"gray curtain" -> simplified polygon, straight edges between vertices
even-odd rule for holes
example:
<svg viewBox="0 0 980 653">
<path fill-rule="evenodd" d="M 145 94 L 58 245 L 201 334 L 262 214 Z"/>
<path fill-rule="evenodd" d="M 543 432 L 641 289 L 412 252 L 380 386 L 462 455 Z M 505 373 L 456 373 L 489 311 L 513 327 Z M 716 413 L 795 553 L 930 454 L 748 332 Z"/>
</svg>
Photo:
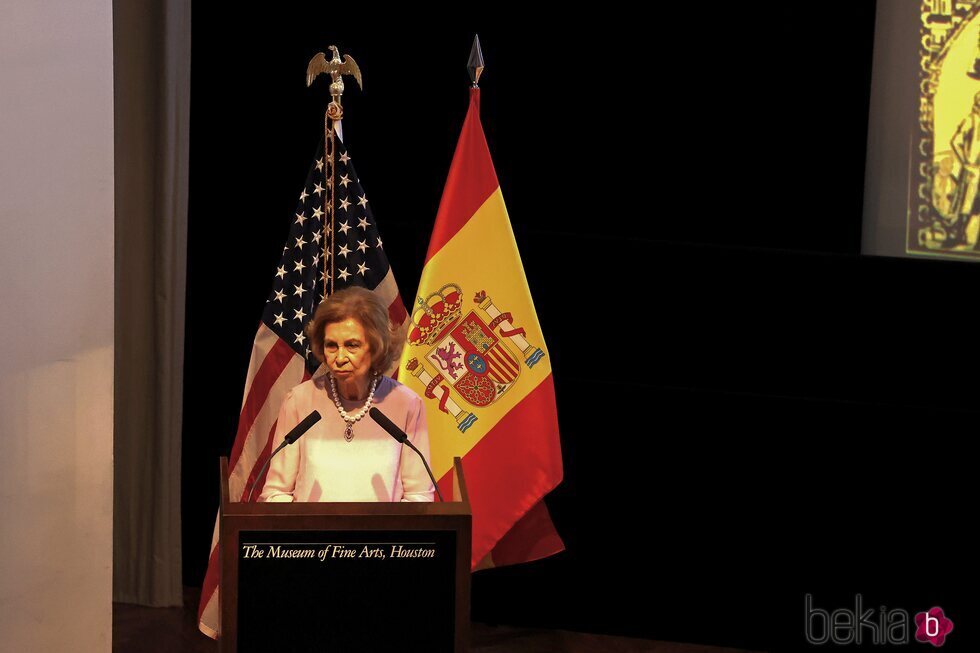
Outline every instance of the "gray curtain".
<svg viewBox="0 0 980 653">
<path fill-rule="evenodd" d="M 190 52 L 190 0 L 115 0 L 113 4 L 114 58 L 116 320 L 115 347 L 113 600 L 155 606 L 173 606 L 182 604 L 180 484 L 185 277 L 186 267 Z"/>
</svg>

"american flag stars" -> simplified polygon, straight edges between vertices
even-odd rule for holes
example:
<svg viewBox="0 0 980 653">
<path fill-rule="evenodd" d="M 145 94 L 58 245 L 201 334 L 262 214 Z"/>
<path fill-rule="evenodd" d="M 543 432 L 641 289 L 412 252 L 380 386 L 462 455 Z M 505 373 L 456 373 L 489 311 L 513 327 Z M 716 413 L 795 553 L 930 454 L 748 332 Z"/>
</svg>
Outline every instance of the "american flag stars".
<svg viewBox="0 0 980 653">
<path fill-rule="evenodd" d="M 352 284 L 375 289 L 391 270 L 381 248 L 381 239 L 365 193 L 342 143 L 338 139 L 336 146 L 335 172 L 322 156 L 322 146 L 317 158 L 311 166 L 290 226 L 290 230 L 280 263 L 275 269 L 273 288 L 263 316 L 263 323 L 274 332 L 298 354 L 305 357 L 309 371 L 314 371 L 319 364 L 308 354 L 308 344 L 302 330 L 324 295 Z M 336 179 L 336 195 L 328 192 L 330 174 Z M 324 204 L 332 199 L 335 204 L 332 212 Z"/>
</svg>

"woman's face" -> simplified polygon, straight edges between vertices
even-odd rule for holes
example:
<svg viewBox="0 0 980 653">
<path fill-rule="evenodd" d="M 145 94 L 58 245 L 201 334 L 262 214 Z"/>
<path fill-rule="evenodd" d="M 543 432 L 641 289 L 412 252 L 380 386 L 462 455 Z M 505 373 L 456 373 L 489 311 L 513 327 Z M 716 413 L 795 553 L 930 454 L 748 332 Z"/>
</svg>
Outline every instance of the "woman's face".
<svg viewBox="0 0 980 653">
<path fill-rule="evenodd" d="M 327 367 L 338 383 L 347 386 L 365 387 L 371 374 L 371 354 L 365 331 L 360 322 L 351 317 L 343 321 L 326 324 L 324 332 L 324 356 Z"/>
</svg>

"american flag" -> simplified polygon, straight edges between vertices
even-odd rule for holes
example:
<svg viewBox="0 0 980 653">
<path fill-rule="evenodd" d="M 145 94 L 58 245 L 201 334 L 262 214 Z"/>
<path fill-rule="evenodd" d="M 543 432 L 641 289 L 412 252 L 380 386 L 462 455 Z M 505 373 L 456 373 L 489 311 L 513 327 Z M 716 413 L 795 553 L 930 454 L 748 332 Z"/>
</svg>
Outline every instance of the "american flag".
<svg viewBox="0 0 980 653">
<path fill-rule="evenodd" d="M 332 170 L 322 140 L 301 193 L 257 333 L 248 370 L 238 428 L 229 461 L 229 496 L 245 502 L 254 483 L 253 499 L 259 495 L 265 479 L 254 477 L 269 456 L 280 404 L 290 389 L 313 376 L 318 366 L 303 328 L 326 295 L 349 286 L 361 286 L 376 292 L 388 307 L 392 324 L 398 326 L 402 335 L 407 327 L 407 315 L 388 262 L 370 204 L 339 135 L 334 134 L 334 165 Z M 211 637 L 218 636 L 218 525 L 216 521 L 208 567 L 203 584 L 198 618 L 200 630 Z M 331 224 L 326 207 L 332 206 L 334 214 Z M 333 196 L 329 193 L 332 173 Z"/>
</svg>

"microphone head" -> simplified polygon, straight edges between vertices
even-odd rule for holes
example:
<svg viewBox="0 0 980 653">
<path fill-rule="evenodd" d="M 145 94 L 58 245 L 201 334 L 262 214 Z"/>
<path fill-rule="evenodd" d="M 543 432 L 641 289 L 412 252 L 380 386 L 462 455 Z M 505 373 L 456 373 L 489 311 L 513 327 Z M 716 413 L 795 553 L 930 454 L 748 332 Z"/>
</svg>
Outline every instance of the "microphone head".
<svg viewBox="0 0 980 653">
<path fill-rule="evenodd" d="M 404 444 L 408 436 L 376 407 L 372 407 L 368 413 L 374 421 L 391 436 L 399 442 Z"/>
<path fill-rule="evenodd" d="M 314 425 L 322 418 L 318 411 L 314 410 L 295 427 L 284 437 L 284 441 L 288 444 L 292 444 L 309 430 Z"/>
</svg>

